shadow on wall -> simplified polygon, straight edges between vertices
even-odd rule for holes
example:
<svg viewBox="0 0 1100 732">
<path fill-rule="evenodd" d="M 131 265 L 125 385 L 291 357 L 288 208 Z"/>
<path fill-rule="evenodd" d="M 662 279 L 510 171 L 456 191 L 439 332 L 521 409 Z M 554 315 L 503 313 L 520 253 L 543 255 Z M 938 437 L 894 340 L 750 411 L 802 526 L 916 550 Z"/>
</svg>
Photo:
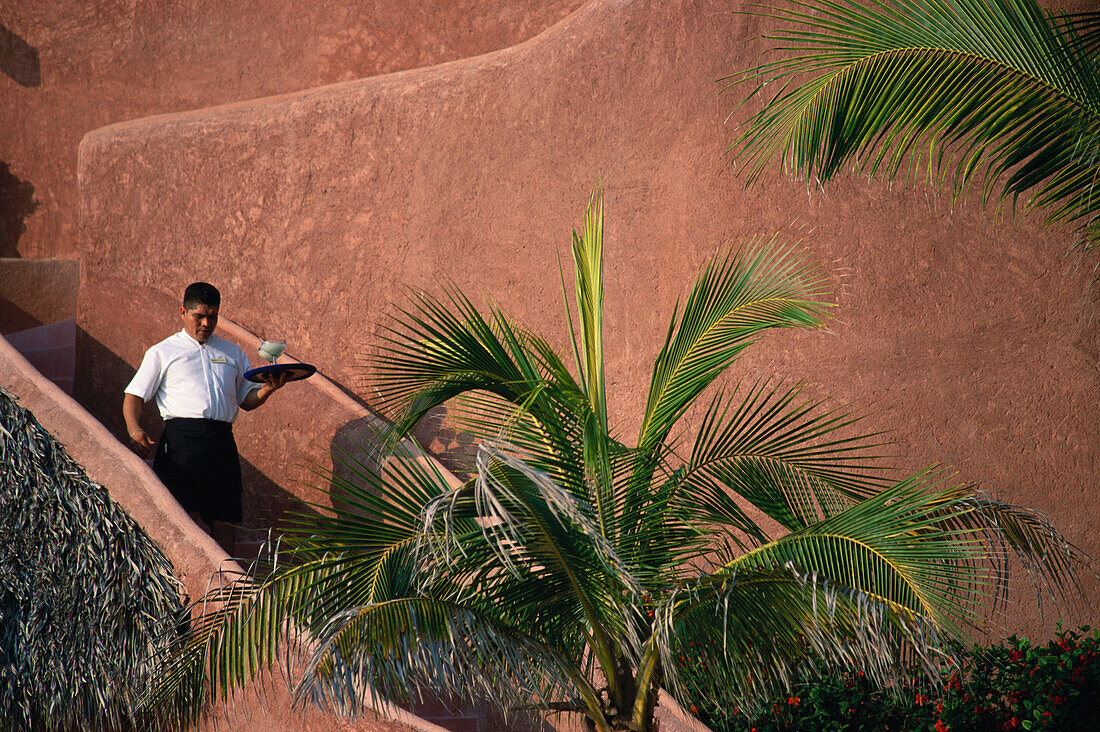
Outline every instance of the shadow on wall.
<svg viewBox="0 0 1100 732">
<path fill-rule="evenodd" d="M 45 325 L 42 321 L 6 298 L 0 296 L 0 333 L 5 335 Z"/>
<path fill-rule="evenodd" d="M 77 376 L 74 387 L 74 398 L 124 444 L 129 443 L 121 410 L 124 390 L 136 371 L 131 365 L 82 329 L 77 329 Z M 300 512 L 303 508 L 302 501 L 286 491 L 253 464 L 241 458 L 243 492 L 242 504 L 245 529 L 260 533 L 278 525 L 288 511 Z M 156 405 L 151 401 L 144 406 L 142 421 L 155 440 L 159 438 L 162 423 Z"/>
<path fill-rule="evenodd" d="M 37 50 L 20 37 L 0 24 L 0 71 L 22 86 L 27 87 L 37 87 L 41 83 L 39 54 Z"/>
<path fill-rule="evenodd" d="M 466 478 L 476 472 L 476 460 L 478 445 L 474 437 L 469 433 L 456 429 L 447 419 L 447 406 L 441 405 L 430 410 L 414 429 L 412 433 L 414 438 L 430 452 L 440 463 L 457 476 Z"/>
<path fill-rule="evenodd" d="M 17 243 L 25 230 L 24 220 L 36 211 L 39 203 L 34 197 L 34 186 L 28 182 L 21 180 L 12 174 L 9 166 L 6 162 L 0 161 L 0 257 L 19 257 Z M 4 42 L 0 38 L 0 46 Z"/>
</svg>

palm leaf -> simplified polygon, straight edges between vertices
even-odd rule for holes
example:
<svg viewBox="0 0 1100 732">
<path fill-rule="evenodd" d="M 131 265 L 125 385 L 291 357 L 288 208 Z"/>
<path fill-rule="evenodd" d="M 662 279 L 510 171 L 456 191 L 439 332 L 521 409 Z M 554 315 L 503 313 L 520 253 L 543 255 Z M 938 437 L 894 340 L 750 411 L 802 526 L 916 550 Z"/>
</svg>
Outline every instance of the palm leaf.
<svg viewBox="0 0 1100 732">
<path fill-rule="evenodd" d="M 969 630 L 976 629 L 1003 589 L 1006 552 L 1013 552 L 1030 565 L 1038 565 L 1039 574 L 1059 585 L 1073 576 L 1073 566 L 1083 564 L 1081 554 L 1031 512 L 983 500 L 967 485 L 941 487 L 939 475 L 926 473 L 916 475 L 840 513 L 748 553 L 728 563 L 726 570 L 791 565 L 806 573 L 817 573 L 831 581 L 927 618 L 943 636 L 961 640 Z"/>
<path fill-rule="evenodd" d="M 761 381 L 749 389 L 740 402 L 736 391 L 727 398 L 715 397 L 704 417 L 682 479 L 681 499 L 689 513 L 742 532 L 760 543 L 766 537 L 731 497 L 737 494 L 789 530 L 804 527 L 877 493 L 891 483 L 886 476 L 880 435 L 853 432 L 861 416 L 846 408 L 827 408 L 824 402 L 801 399 L 799 385 L 784 389 Z"/>
<path fill-rule="evenodd" d="M 318 514 L 301 514 L 285 539 L 287 551 L 272 550 L 272 562 L 256 562 L 240 577 L 225 572 L 214 589 L 198 601 L 197 615 L 184 644 L 163 669 L 155 687 L 147 695 L 146 704 L 167 710 L 182 725 L 197 719 L 208 703 L 226 698 L 281 657 L 293 658 L 335 615 L 372 601 L 413 593 L 419 588 L 411 580 L 421 576 L 418 553 L 423 505 L 449 488 L 445 476 L 408 441 L 393 446 L 392 459 L 380 459 L 375 446 L 344 454 L 345 476 L 319 471 L 332 482 L 336 508 L 317 505 Z M 383 428 L 378 425 L 366 432 L 379 438 Z"/>
<path fill-rule="evenodd" d="M 678 419 L 702 391 L 730 366 L 734 359 L 766 329 L 784 327 L 811 327 L 819 325 L 826 305 L 818 300 L 824 295 L 821 277 L 795 254 L 778 246 L 773 239 L 762 245 L 754 245 L 737 253 L 715 258 L 704 269 L 695 282 L 679 320 L 674 319 L 665 342 L 656 360 L 638 441 L 639 450 L 651 449 L 663 442 Z"/>
<path fill-rule="evenodd" d="M 573 231 L 572 255 L 574 260 L 576 297 L 581 340 L 579 354 L 579 366 L 585 393 L 591 409 L 582 416 L 583 440 L 583 463 L 585 467 L 585 480 L 590 487 L 604 536 L 613 534 L 614 515 L 612 496 L 609 433 L 606 404 L 603 347 L 603 215 L 602 192 L 597 186 L 587 206 L 581 232 Z"/>
<path fill-rule="evenodd" d="M 756 93 L 773 81 L 785 83 L 729 148 L 752 183 L 773 160 L 799 175 L 827 181 L 847 166 L 894 176 L 905 163 L 913 169 L 925 161 L 940 185 L 949 182 L 956 196 L 980 174 L 984 200 L 998 190 L 1013 201 L 1030 191 L 1029 207 L 1046 209 L 1048 222 L 1070 221 L 1087 233 L 1093 229 L 1100 205 L 1093 195 L 1100 149 L 1100 79 L 1088 36 L 1096 26 L 1091 15 L 1074 22 L 1052 19 L 1032 0 L 893 0 L 863 4 L 848 0 L 811 0 L 765 10 L 781 26 L 770 36 L 787 56 L 727 78 L 732 85 L 757 80 Z"/>
<path fill-rule="evenodd" d="M 919 660 L 932 666 L 950 650 L 933 626 L 908 609 L 829 582 L 825 577 L 805 574 L 791 566 L 744 568 L 703 579 L 672 594 L 658 610 L 655 631 L 660 638 L 666 689 L 685 701 L 702 698 L 731 714 L 736 706 L 751 716 L 760 711 L 760 701 L 788 686 L 796 671 L 817 667 L 819 672 L 829 669 L 858 669 L 885 686 L 906 662 Z"/>
<path fill-rule="evenodd" d="M 524 633 L 498 621 L 483 609 L 426 597 L 395 598 L 335 614 L 316 638 L 316 646 L 299 686 L 299 694 L 321 706 L 333 708 L 345 714 L 356 714 L 369 705 L 377 707 L 385 700 L 407 700 L 418 696 L 425 687 L 444 698 L 485 699 L 504 709 L 516 708 L 540 699 L 545 704 L 572 697 L 575 671 L 553 651 Z"/>
<path fill-rule="evenodd" d="M 409 308 L 403 311 L 403 320 L 394 322 L 388 330 L 368 388 L 384 410 L 399 415 L 394 432 L 402 436 L 431 409 L 466 391 L 478 389 L 492 392 L 513 403 L 522 403 L 539 384 L 539 364 L 527 353 L 524 336 L 494 308 L 487 321 L 461 292 L 449 288 L 447 303 L 424 293 L 414 295 Z"/>
</svg>

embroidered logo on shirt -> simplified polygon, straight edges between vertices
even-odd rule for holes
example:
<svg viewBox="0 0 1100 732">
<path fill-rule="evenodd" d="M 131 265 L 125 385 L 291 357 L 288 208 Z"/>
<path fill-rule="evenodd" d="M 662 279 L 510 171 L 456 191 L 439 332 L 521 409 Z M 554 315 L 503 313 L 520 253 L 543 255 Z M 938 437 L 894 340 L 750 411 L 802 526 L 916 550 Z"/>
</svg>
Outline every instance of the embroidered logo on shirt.
<svg viewBox="0 0 1100 732">
<path fill-rule="evenodd" d="M 227 358 L 218 356 L 220 357 L 211 357 L 210 362 L 214 364 L 223 364 L 227 363 Z"/>
</svg>

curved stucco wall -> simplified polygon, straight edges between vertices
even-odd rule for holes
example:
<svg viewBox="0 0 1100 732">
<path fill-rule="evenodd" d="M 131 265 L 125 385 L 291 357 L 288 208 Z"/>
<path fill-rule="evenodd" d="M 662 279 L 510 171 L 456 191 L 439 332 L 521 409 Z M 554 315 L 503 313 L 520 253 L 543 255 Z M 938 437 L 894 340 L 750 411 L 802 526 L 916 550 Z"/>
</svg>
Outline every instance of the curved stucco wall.
<svg viewBox="0 0 1100 732">
<path fill-rule="evenodd" d="M 0 126 L 0 257 L 70 257 L 77 250 L 78 218 L 76 179 L 77 144 L 87 131 L 118 121 L 254 98 L 462 58 L 513 45 L 538 33 L 576 8 L 584 0 L 452 0 L 430 3 L 417 0 L 294 2 L 283 0 L 233 0 L 225 2 L 107 2 L 101 0 L 22 0 L 0 4 L 0 106 L 4 111 L 4 124 Z"/>
<path fill-rule="evenodd" d="M 92 348 L 84 365 L 92 372 L 133 366 L 150 339 L 138 332 L 148 301 L 173 299 L 191 279 L 207 279 L 223 287 L 236 320 L 253 333 L 289 339 L 295 352 L 352 390 L 362 382 L 362 359 L 379 345 L 378 324 L 407 286 L 437 292 L 444 277 L 470 293 L 485 291 L 520 321 L 565 346 L 557 261 L 568 261 L 569 232 L 597 178 L 606 190 L 607 379 L 612 417 L 628 440 L 644 404 L 648 374 L 673 308 L 697 268 L 719 247 L 752 236 L 779 233 L 802 240 L 836 282 L 838 309 L 830 330 L 773 335 L 743 358 L 736 375 L 750 379 L 766 373 L 811 381 L 814 391 L 873 408 L 867 427 L 892 429 L 902 464 L 915 469 L 942 462 L 1008 500 L 1028 504 L 1048 514 L 1080 547 L 1100 557 L 1100 517 L 1096 511 L 1100 459 L 1100 296 L 1089 280 L 1094 260 L 1071 253 L 1068 233 L 1044 230 L 1030 218 L 984 210 L 974 196 L 953 205 L 924 187 L 848 177 L 821 191 L 775 176 L 750 191 L 732 174 L 722 151 L 751 105 L 729 118 L 739 96 L 718 94 L 716 78 L 757 61 L 763 22 L 736 3 L 706 0 L 595 0 L 531 41 L 482 57 L 245 103 L 130 122 L 93 131 L 82 142 L 79 166 L 84 266 L 79 322 L 102 352 L 118 353 L 125 364 L 104 363 Z M 1039 616 L 1023 589 L 1006 628 L 1047 635 L 1056 619 L 1094 620 L 1092 611 Z"/>
</svg>

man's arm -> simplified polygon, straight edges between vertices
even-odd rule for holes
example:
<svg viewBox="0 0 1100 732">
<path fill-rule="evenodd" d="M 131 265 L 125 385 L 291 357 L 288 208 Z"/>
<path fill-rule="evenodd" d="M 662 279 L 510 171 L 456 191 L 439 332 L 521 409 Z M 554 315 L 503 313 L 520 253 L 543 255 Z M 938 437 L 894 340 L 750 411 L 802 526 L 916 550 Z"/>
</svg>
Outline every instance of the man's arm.
<svg viewBox="0 0 1100 732">
<path fill-rule="evenodd" d="M 137 395 L 128 393 L 124 394 L 123 413 L 127 431 L 131 441 L 141 453 L 146 454 L 156 444 L 142 428 L 140 422 L 140 417 L 145 401 Z"/>
<path fill-rule="evenodd" d="M 241 410 L 250 411 L 262 405 L 270 396 L 273 393 L 284 386 L 286 382 L 287 375 L 284 373 L 276 377 L 268 375 L 267 380 L 259 389 L 255 389 L 249 392 L 244 401 L 239 404 Z"/>
</svg>

